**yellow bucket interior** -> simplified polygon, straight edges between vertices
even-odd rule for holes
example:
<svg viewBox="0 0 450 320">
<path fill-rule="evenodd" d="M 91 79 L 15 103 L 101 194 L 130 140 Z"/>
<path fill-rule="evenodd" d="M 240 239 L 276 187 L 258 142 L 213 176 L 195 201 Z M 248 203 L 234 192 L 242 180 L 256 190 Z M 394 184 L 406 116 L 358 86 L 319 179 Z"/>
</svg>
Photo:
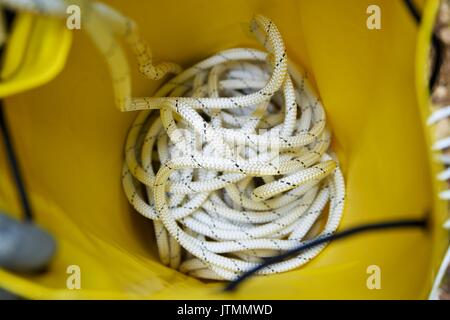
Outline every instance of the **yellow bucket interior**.
<svg viewBox="0 0 450 320">
<path fill-rule="evenodd" d="M 440 169 L 430 155 L 431 134 L 423 124 L 428 113 L 425 68 L 418 70 L 416 66 L 426 65 L 431 27 L 437 1 L 427 1 L 422 28 L 418 28 L 401 1 L 381 0 L 334 1 L 330 0 L 260 0 L 120 1 L 105 1 L 137 21 L 153 50 L 155 59 L 176 62 L 186 67 L 220 50 L 240 46 L 258 46 L 246 29 L 253 13 L 260 13 L 274 20 L 283 35 L 290 59 L 305 67 L 323 101 L 333 136 L 333 148 L 337 152 L 346 179 L 347 197 L 341 229 L 363 223 L 399 218 L 419 218 L 429 213 L 431 225 L 426 232 L 415 229 L 372 232 L 332 243 L 315 259 L 298 270 L 267 277 L 254 277 L 234 293 L 226 294 L 219 291 L 224 283 L 199 281 L 159 263 L 151 222 L 132 210 L 123 193 L 120 178 L 123 159 L 123 146 L 127 131 L 136 113 L 121 113 L 115 107 L 111 81 L 105 62 L 88 37 L 82 31 L 73 31 L 73 43 L 62 71 L 45 85 L 7 97 L 5 101 L 7 114 L 38 222 L 56 236 L 59 246 L 57 256 L 46 273 L 35 275 L 20 275 L 0 270 L 0 287 L 30 298 L 270 298 L 274 299 L 357 298 L 426 298 L 448 238 L 439 226 L 447 214 L 446 203 L 438 200 L 436 194 L 443 186 L 435 181 L 434 174 Z M 3 173 L 0 177 L 0 208 L 20 217 L 20 209 L 11 178 Z M 145 80 L 133 66 L 133 95 L 148 96 L 162 83 Z M 367 7 L 373 3 L 381 7 L 381 30 L 369 30 L 366 25 Z M 375 264 L 381 268 L 381 290 L 369 290 L 366 284 L 367 268 Z M 81 268 L 81 290 L 66 289 L 67 269 L 72 264 Z M 0 160 L 1 173 L 9 170 L 3 155 Z M 132 55 L 128 52 L 130 64 L 135 63 Z M 66 59 L 60 55 L 55 60 Z"/>
</svg>

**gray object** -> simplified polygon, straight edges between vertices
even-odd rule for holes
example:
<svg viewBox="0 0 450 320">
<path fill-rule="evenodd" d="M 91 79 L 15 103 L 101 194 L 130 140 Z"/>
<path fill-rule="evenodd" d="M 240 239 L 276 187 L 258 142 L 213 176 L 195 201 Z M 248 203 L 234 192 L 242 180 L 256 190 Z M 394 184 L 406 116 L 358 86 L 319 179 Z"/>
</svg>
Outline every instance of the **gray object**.
<svg viewBox="0 0 450 320">
<path fill-rule="evenodd" d="M 0 289 L 0 300 L 21 300 L 21 297 L 18 296 L 5 290 L 1 288 Z"/>
<path fill-rule="evenodd" d="M 21 222 L 4 214 L 0 213 L 0 267 L 15 272 L 35 272 L 42 271 L 49 263 L 55 254 L 56 250 L 56 243 L 52 236 L 45 231 L 34 224 L 29 222 Z"/>
</svg>

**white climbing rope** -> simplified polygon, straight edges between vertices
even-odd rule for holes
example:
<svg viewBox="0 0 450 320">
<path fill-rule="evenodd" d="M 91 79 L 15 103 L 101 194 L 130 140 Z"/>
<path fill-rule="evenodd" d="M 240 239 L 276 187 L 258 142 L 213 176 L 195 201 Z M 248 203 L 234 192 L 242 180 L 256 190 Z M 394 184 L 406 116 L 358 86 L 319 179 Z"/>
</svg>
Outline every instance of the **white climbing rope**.
<svg viewBox="0 0 450 320">
<path fill-rule="evenodd" d="M 326 153 L 329 147 L 330 135 L 325 126 L 325 116 L 321 103 L 312 91 L 307 79 L 288 62 L 284 45 L 277 27 L 267 18 L 257 15 L 252 24 L 252 30 L 266 47 L 268 52 L 244 48 L 226 50 L 204 60 L 184 71 L 165 84 L 152 98 L 144 98 L 133 105 L 135 109 L 150 109 L 141 112 L 131 127 L 126 144 L 126 161 L 123 171 L 123 182 L 125 193 L 135 209 L 143 215 L 153 220 L 160 256 L 163 263 L 200 278 L 233 280 L 238 275 L 259 263 L 261 258 L 275 255 L 299 245 L 321 216 L 328 201 L 330 206 L 326 223 L 320 234 L 328 234 L 335 231 L 341 219 L 344 201 L 344 182 L 336 161 Z M 265 269 L 260 274 L 278 273 L 294 269 L 312 259 L 323 249 L 323 245 Z M 151 110 L 160 108 L 160 117 Z M 140 185 L 145 185 L 146 192 L 141 192 Z"/>
<path fill-rule="evenodd" d="M 142 215 L 153 220 L 160 258 L 162 263 L 198 278 L 234 280 L 241 273 L 257 265 L 262 258 L 275 255 L 298 246 L 311 235 L 325 235 L 335 232 L 341 219 L 345 196 L 344 181 L 335 156 L 328 154 L 331 136 L 326 127 L 323 107 L 304 74 L 294 69 L 293 64 L 289 62 L 281 35 L 273 22 L 258 14 L 251 23 L 252 32 L 264 47 L 265 51 L 246 48 L 229 49 L 218 53 L 181 72 L 181 68 L 173 63 L 152 64 L 151 50 L 139 36 L 135 23 L 109 7 L 96 2 L 83 5 L 89 14 L 83 25 L 108 62 L 114 84 L 117 106 L 124 111 L 141 110 L 130 128 L 125 147 L 125 160 L 122 177 L 125 193 L 132 206 Z M 160 88 L 153 97 L 132 98 L 129 71 L 124 54 L 117 40 L 116 36 L 123 36 L 132 47 L 137 57 L 140 71 L 150 79 L 159 79 L 169 72 L 178 74 Z M 291 259 L 277 263 L 259 272 L 259 274 L 272 274 L 297 268 L 313 258 L 324 248 L 325 244 L 308 250 Z M 37 0 L 21 0 L 29 6 Z M 46 12 L 41 4 L 39 12 Z M 0 3 L 12 5 L 8 0 Z"/>
</svg>

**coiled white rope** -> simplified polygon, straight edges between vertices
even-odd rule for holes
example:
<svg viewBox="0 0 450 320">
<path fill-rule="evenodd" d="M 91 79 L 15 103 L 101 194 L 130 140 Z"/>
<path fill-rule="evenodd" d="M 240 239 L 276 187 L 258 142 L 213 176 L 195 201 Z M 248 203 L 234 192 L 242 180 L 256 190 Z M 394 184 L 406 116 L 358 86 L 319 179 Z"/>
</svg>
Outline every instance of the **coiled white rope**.
<svg viewBox="0 0 450 320">
<path fill-rule="evenodd" d="M 283 42 L 276 26 L 267 18 L 257 15 L 252 24 L 252 30 L 266 47 L 268 53 L 253 49 L 241 48 L 223 51 L 189 68 L 164 85 L 152 98 L 147 98 L 135 104 L 135 108 L 160 109 L 160 117 L 153 115 L 151 110 L 141 112 L 131 127 L 126 144 L 126 160 L 123 173 L 124 189 L 129 200 L 137 211 L 154 221 L 156 237 L 162 262 L 189 274 L 200 278 L 232 280 L 238 275 L 259 263 L 263 257 L 271 256 L 299 245 L 321 215 L 325 206 L 330 201 L 328 218 L 321 235 L 335 232 L 341 218 L 344 201 L 344 181 L 335 160 L 326 154 L 331 137 L 325 127 L 325 115 L 320 102 L 311 89 L 306 78 L 289 67 Z M 296 268 L 313 258 L 323 249 L 323 245 L 259 272 L 265 274 L 283 272 Z M 146 196 L 139 190 L 140 183 L 146 186 Z M 183 261 L 181 246 L 188 252 Z M 154 149 L 157 154 L 156 160 L 151 159 Z"/>
<path fill-rule="evenodd" d="M 140 39 L 135 23 L 105 5 L 95 2 L 86 4 L 91 16 L 84 22 L 88 32 L 107 60 L 113 79 L 117 104 L 121 110 L 141 110 L 130 129 L 125 148 L 126 160 L 123 169 L 123 184 L 126 196 L 135 209 L 146 217 L 153 220 L 160 258 L 162 263 L 199 278 L 230 280 L 259 263 L 261 259 L 296 247 L 312 233 L 323 235 L 334 233 L 339 224 L 343 210 L 345 193 L 343 176 L 333 156 L 328 154 L 330 134 L 326 128 L 323 108 L 305 76 L 294 69 L 288 61 L 281 35 L 273 22 L 262 16 L 256 16 L 252 22 L 252 31 L 267 51 L 244 48 L 226 50 L 202 61 L 180 73 L 181 69 L 173 63 L 163 63 L 153 67 L 150 48 Z M 169 72 L 179 74 L 164 85 L 153 97 L 131 98 L 130 78 L 125 57 L 114 36 L 121 34 L 132 46 L 137 56 L 141 72 L 151 79 L 159 79 Z M 287 271 L 299 267 L 316 256 L 326 245 L 321 245 L 306 251 L 293 258 L 273 265 L 258 274 L 269 274 Z M 319 219 L 326 216 L 325 226 L 319 231 Z M 39 13 L 45 12 L 41 4 Z M 328 204 L 328 214 L 323 214 Z M 38 0 L 20 1 L 32 3 Z M 160 109 L 159 115 L 152 110 Z"/>
</svg>

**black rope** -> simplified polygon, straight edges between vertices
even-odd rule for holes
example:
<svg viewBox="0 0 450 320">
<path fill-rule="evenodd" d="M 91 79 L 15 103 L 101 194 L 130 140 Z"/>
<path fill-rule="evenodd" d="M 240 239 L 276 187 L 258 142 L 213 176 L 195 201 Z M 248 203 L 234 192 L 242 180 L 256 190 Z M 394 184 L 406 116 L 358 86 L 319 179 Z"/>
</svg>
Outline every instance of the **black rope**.
<svg viewBox="0 0 450 320">
<path fill-rule="evenodd" d="M 405 219 L 403 220 L 399 220 L 382 222 L 362 225 L 329 235 L 317 237 L 317 238 L 307 241 L 303 244 L 293 249 L 286 251 L 286 252 L 276 256 L 267 258 L 259 265 L 243 273 L 237 278 L 226 285 L 224 289 L 226 291 L 234 291 L 243 281 L 252 276 L 257 272 L 269 266 L 297 255 L 301 252 L 331 241 L 335 241 L 341 239 L 361 233 L 370 231 L 391 229 L 398 228 L 426 228 L 426 219 Z"/>
<path fill-rule="evenodd" d="M 16 156 L 14 148 L 6 118 L 4 112 L 3 100 L 0 99 L 0 130 L 2 135 L 9 164 L 11 168 L 13 177 L 20 200 L 23 212 L 24 220 L 27 221 L 33 221 L 33 215 L 30 203 L 22 176 L 19 163 Z M 15 18 L 15 13 L 12 11 L 4 9 L 3 12 L 5 19 L 5 28 L 9 30 Z M 3 46 L 0 49 L 0 57 L 3 58 Z"/>
<path fill-rule="evenodd" d="M 430 93 L 437 83 L 439 78 L 440 71 L 442 66 L 444 57 L 443 54 L 443 45 L 441 41 L 433 31 L 432 36 L 432 45 L 434 49 L 434 53 L 435 55 L 433 63 L 429 80 L 429 87 Z M 421 24 L 421 16 L 417 8 L 412 0 L 403 0 L 409 12 L 414 19 L 417 24 Z"/>
<path fill-rule="evenodd" d="M 30 203 L 22 176 L 20 168 L 14 149 L 12 141 L 7 123 L 4 112 L 3 100 L 0 100 L 0 128 L 2 135 L 5 147 L 6 153 L 16 186 L 22 206 L 25 221 L 33 221 L 33 216 Z"/>
<path fill-rule="evenodd" d="M 417 24 L 418 22 L 418 25 L 421 21 L 421 16 L 417 8 L 414 4 L 412 0 L 404 0 L 404 2 L 406 6 L 410 13 L 413 17 Z"/>
</svg>

